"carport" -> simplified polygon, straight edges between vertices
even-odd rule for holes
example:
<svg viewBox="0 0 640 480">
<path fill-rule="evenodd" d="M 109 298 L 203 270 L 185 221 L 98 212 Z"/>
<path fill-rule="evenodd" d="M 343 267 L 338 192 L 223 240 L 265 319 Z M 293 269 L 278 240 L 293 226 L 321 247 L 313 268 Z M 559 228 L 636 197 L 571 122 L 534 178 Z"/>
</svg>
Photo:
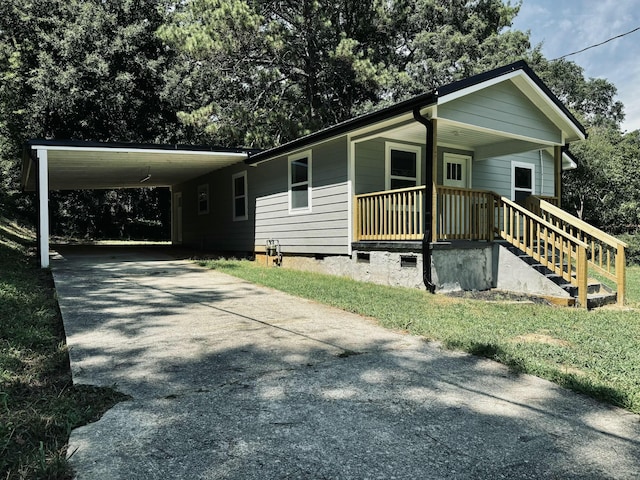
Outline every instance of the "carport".
<svg viewBox="0 0 640 480">
<path fill-rule="evenodd" d="M 49 266 L 49 191 L 55 190 L 108 189 L 154 187 L 170 187 L 244 160 L 258 150 L 176 145 L 164 145 L 36 139 L 27 142 L 23 151 L 22 186 L 25 191 L 36 191 L 38 200 L 38 243 L 41 266 L 45 268 Z M 172 227 L 172 242 L 175 233 Z M 172 225 L 174 212 L 172 205 Z"/>
</svg>

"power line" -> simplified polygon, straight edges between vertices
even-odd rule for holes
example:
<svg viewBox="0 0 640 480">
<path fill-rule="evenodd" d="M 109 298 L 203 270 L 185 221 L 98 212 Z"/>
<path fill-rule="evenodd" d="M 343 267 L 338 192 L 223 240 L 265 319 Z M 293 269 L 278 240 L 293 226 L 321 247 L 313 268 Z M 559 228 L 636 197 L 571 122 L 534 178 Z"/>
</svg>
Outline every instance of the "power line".
<svg viewBox="0 0 640 480">
<path fill-rule="evenodd" d="M 596 47 L 603 45 L 616 39 L 621 38 L 625 36 L 640 30 L 640 26 L 639 26 L 629 31 L 624 33 L 610 38 L 604 41 L 587 47 L 582 49 L 556 58 L 551 61 L 563 59 L 569 56 L 575 55 Z"/>
</svg>

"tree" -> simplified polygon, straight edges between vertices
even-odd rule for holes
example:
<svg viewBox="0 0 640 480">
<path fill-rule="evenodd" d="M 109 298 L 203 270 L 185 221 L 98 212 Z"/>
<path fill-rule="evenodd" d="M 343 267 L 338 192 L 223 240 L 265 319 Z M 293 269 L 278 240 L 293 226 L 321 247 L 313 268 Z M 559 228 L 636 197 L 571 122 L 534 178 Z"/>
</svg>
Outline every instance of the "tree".
<svg viewBox="0 0 640 480">
<path fill-rule="evenodd" d="M 418 94 L 495 67 L 506 64 L 523 57 L 530 47 L 528 33 L 508 29 L 519 10 L 519 5 L 513 6 L 500 0 L 482 0 L 469 2 L 465 0 L 401 0 L 382 3 L 394 44 L 392 62 L 398 72 L 396 84 L 390 93 L 394 99 Z"/>
<path fill-rule="evenodd" d="M 97 0 L 8 0 L 0 5 L 0 73 L 3 81 L 0 87 L 0 164 L 4 178 L 11 178 L 3 184 L 4 202 L 23 200 L 23 195 L 17 196 L 20 165 L 20 151 L 25 140 L 37 137 L 110 141 L 165 142 L 180 138 L 182 127 L 170 105 L 158 95 L 164 83 L 164 73 L 172 59 L 155 33 L 165 18 L 159 1 L 142 2 L 131 0 L 108 2 Z M 96 209 L 104 209 L 104 204 L 111 202 L 110 212 L 122 211 L 114 207 L 119 202 L 135 201 L 136 192 L 111 194 L 76 192 L 52 195 L 52 212 L 75 212 L 74 221 L 88 221 L 96 215 Z M 53 222 L 59 225 L 68 224 L 67 220 L 54 215 Z M 85 202 L 85 211 L 78 204 L 79 200 Z"/>
<path fill-rule="evenodd" d="M 199 0 L 174 4 L 171 22 L 159 30 L 160 36 L 183 57 L 168 77 L 169 90 L 179 90 L 179 102 L 175 108 L 186 107 L 179 116 L 186 125 L 204 133 L 203 139 L 211 138 L 224 145 L 272 146 L 352 116 L 357 104 L 376 98 L 379 87 L 385 77 L 383 64 L 374 61 L 376 47 L 383 45 L 377 27 L 372 2 L 315 0 L 291 1 L 256 0 L 248 2 L 242 1 Z M 368 41 L 377 35 L 376 42 Z"/>
</svg>

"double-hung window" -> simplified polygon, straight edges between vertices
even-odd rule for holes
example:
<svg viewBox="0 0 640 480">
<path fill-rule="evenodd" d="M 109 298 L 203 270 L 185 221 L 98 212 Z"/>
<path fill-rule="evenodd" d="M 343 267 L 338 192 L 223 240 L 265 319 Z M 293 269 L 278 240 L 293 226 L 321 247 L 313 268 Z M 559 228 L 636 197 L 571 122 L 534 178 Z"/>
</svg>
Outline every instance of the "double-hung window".
<svg viewBox="0 0 640 480">
<path fill-rule="evenodd" d="M 386 189 L 391 190 L 418 186 L 420 182 L 421 147 L 387 142 L 386 145 L 385 165 L 386 177 Z"/>
<path fill-rule="evenodd" d="M 289 206 L 290 212 L 302 212 L 311 210 L 312 154 L 310 150 L 289 157 Z"/>
<path fill-rule="evenodd" d="M 512 200 L 519 204 L 523 204 L 526 198 L 535 193 L 535 166 L 532 164 L 512 162 Z"/>
<path fill-rule="evenodd" d="M 247 172 L 243 171 L 232 176 L 233 213 L 233 220 L 237 221 L 248 220 L 248 203 L 247 180 Z"/>
</svg>

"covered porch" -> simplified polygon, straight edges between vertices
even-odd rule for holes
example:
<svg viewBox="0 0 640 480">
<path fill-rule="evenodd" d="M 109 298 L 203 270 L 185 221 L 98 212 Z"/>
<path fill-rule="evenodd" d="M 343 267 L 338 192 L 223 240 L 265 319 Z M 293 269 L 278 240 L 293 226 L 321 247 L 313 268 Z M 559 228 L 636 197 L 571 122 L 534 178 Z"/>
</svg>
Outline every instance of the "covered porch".
<svg viewBox="0 0 640 480">
<path fill-rule="evenodd" d="M 514 247 L 525 256 L 534 260 L 536 267 L 545 268 L 560 280 L 576 289 L 579 305 L 588 305 L 589 281 L 591 277 L 602 278 L 615 288 L 618 304 L 624 304 L 625 292 L 626 244 L 569 214 L 558 207 L 558 197 L 529 196 L 520 204 L 492 191 L 459 188 L 436 185 L 433 189 L 430 235 L 425 226 L 425 210 L 427 189 L 423 186 L 357 195 L 354 200 L 354 243 L 399 242 L 423 241 L 433 244 L 460 241 L 490 242 L 501 241 Z"/>
</svg>

